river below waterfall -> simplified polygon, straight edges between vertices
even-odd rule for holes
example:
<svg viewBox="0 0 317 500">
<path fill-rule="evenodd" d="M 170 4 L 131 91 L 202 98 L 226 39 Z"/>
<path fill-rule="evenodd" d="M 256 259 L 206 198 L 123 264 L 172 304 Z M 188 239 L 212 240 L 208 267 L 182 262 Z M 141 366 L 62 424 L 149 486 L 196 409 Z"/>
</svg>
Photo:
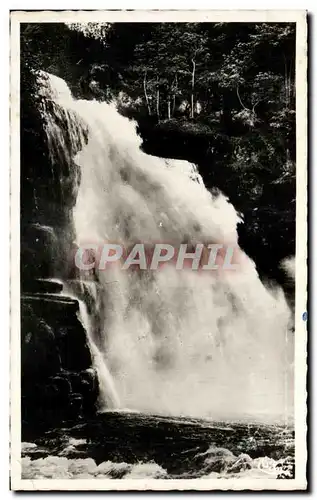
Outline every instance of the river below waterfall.
<svg viewBox="0 0 317 500">
<path fill-rule="evenodd" d="M 31 441 L 23 444 L 22 470 L 24 479 L 91 479 L 95 478 L 132 479 L 152 478 L 157 479 L 224 478 L 255 478 L 289 479 L 294 477 L 294 433 L 291 426 L 267 425 L 245 422 L 216 422 L 194 418 L 160 416 L 134 412 L 120 412 L 116 411 L 103 413 L 91 420 L 49 431 L 38 438 L 31 434 L 24 436 Z"/>
</svg>

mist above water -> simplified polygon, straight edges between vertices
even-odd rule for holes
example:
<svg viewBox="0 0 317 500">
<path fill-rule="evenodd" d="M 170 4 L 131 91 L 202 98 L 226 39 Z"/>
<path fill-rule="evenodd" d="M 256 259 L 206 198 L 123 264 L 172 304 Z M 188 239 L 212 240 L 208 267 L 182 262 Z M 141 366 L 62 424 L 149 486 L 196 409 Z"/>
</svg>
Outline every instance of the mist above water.
<svg viewBox="0 0 317 500">
<path fill-rule="evenodd" d="M 87 308 L 90 325 L 90 337 L 111 376 L 111 388 L 102 384 L 104 404 L 155 413 L 229 419 L 247 417 L 285 421 L 293 417 L 293 334 L 291 330 L 291 315 L 281 289 L 268 290 L 259 279 L 253 262 L 241 252 L 241 263 L 236 271 L 209 272 L 199 273 L 190 269 L 177 270 L 171 265 L 155 271 L 122 270 L 116 265 L 88 276 L 83 274 L 81 288 Z M 234 208 L 222 194 L 212 195 L 205 187 L 195 167 L 184 161 L 165 160 L 147 155 L 140 150 L 141 141 L 136 132 L 135 124 L 118 114 L 114 105 L 96 101 L 74 100 L 64 81 L 50 75 L 51 96 L 59 106 L 72 115 L 70 133 L 77 145 L 81 122 L 87 124 L 89 132 L 87 143 L 74 159 L 82 172 L 76 204 L 73 212 L 77 244 L 88 243 L 101 244 L 113 242 L 126 246 L 138 243 L 218 243 L 237 246 L 237 224 L 239 218 Z M 67 147 L 57 135 L 54 117 L 47 115 L 47 132 L 52 145 L 59 141 L 59 147 Z M 78 117 L 78 128 L 75 122 L 74 111 Z"/>
</svg>

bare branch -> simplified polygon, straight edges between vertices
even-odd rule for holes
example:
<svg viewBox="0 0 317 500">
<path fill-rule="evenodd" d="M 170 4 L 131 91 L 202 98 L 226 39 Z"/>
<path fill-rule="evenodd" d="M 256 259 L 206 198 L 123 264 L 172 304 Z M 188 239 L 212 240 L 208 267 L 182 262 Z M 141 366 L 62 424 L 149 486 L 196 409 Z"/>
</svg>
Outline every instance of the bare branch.
<svg viewBox="0 0 317 500">
<path fill-rule="evenodd" d="M 237 96 L 241 105 L 244 109 L 248 109 L 242 102 L 242 100 L 241 100 L 238 87 L 236 87 Z"/>
<path fill-rule="evenodd" d="M 252 113 L 254 113 L 255 109 L 255 108 L 262 100 L 261 99 L 257 101 L 254 105 L 252 109 Z"/>
</svg>

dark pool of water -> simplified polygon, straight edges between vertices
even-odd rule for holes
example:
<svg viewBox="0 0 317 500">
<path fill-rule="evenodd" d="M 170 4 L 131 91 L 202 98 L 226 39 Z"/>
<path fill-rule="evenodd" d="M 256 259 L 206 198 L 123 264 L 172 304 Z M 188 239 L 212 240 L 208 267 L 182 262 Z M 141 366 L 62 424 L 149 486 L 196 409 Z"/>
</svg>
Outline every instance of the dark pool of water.
<svg viewBox="0 0 317 500">
<path fill-rule="evenodd" d="M 116 478 L 139 477 L 176 478 L 225 477 L 268 477 L 285 479 L 294 477 L 294 430 L 290 427 L 241 422 L 214 422 L 197 419 L 167 417 L 134 413 L 106 412 L 90 420 L 52 430 L 37 436 L 29 437 L 23 447 L 23 474 L 25 478 L 58 477 L 112 477 Z"/>
</svg>

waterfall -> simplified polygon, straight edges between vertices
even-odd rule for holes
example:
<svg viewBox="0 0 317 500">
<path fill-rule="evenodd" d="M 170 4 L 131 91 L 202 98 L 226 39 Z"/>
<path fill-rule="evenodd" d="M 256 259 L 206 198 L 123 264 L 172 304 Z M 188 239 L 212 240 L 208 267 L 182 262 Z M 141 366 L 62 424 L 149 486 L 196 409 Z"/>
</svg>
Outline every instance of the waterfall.
<svg viewBox="0 0 317 500">
<path fill-rule="evenodd" d="M 293 334 L 290 328 L 292 317 L 281 289 L 267 289 L 259 279 L 253 262 L 241 252 L 241 264 L 236 271 L 198 273 L 189 269 L 177 270 L 172 264 L 156 271 L 121 270 L 117 265 L 82 276 L 82 283 L 87 282 L 83 299 L 86 303 L 88 329 L 100 356 L 106 364 L 108 373 L 102 391 L 115 390 L 119 395 L 121 406 L 148 412 L 214 418 L 241 418 L 248 417 L 284 420 L 291 419 L 293 412 Z M 66 83 L 50 75 L 51 98 L 72 117 L 69 133 L 78 145 L 78 131 L 73 120 L 87 124 L 89 135 L 74 159 L 82 174 L 73 214 L 77 244 L 89 243 L 102 244 L 111 242 L 128 246 L 138 242 L 189 243 L 204 242 L 237 245 L 237 224 L 239 218 L 234 208 L 223 195 L 208 192 L 195 168 L 186 162 L 165 160 L 147 155 L 141 151 L 135 124 L 117 112 L 114 104 L 73 99 Z M 48 133 L 54 145 L 58 138 L 55 128 L 48 126 Z"/>
<path fill-rule="evenodd" d="M 79 302 L 80 308 L 80 316 L 89 338 L 90 342 L 90 347 L 92 354 L 94 366 L 96 367 L 99 379 L 100 393 L 99 404 L 103 407 L 111 406 L 116 407 L 120 407 L 120 400 L 115 387 L 113 379 L 101 352 L 93 341 L 93 335 L 91 331 L 91 322 L 87 312 L 87 308 L 84 302 L 80 300 Z"/>
</svg>

